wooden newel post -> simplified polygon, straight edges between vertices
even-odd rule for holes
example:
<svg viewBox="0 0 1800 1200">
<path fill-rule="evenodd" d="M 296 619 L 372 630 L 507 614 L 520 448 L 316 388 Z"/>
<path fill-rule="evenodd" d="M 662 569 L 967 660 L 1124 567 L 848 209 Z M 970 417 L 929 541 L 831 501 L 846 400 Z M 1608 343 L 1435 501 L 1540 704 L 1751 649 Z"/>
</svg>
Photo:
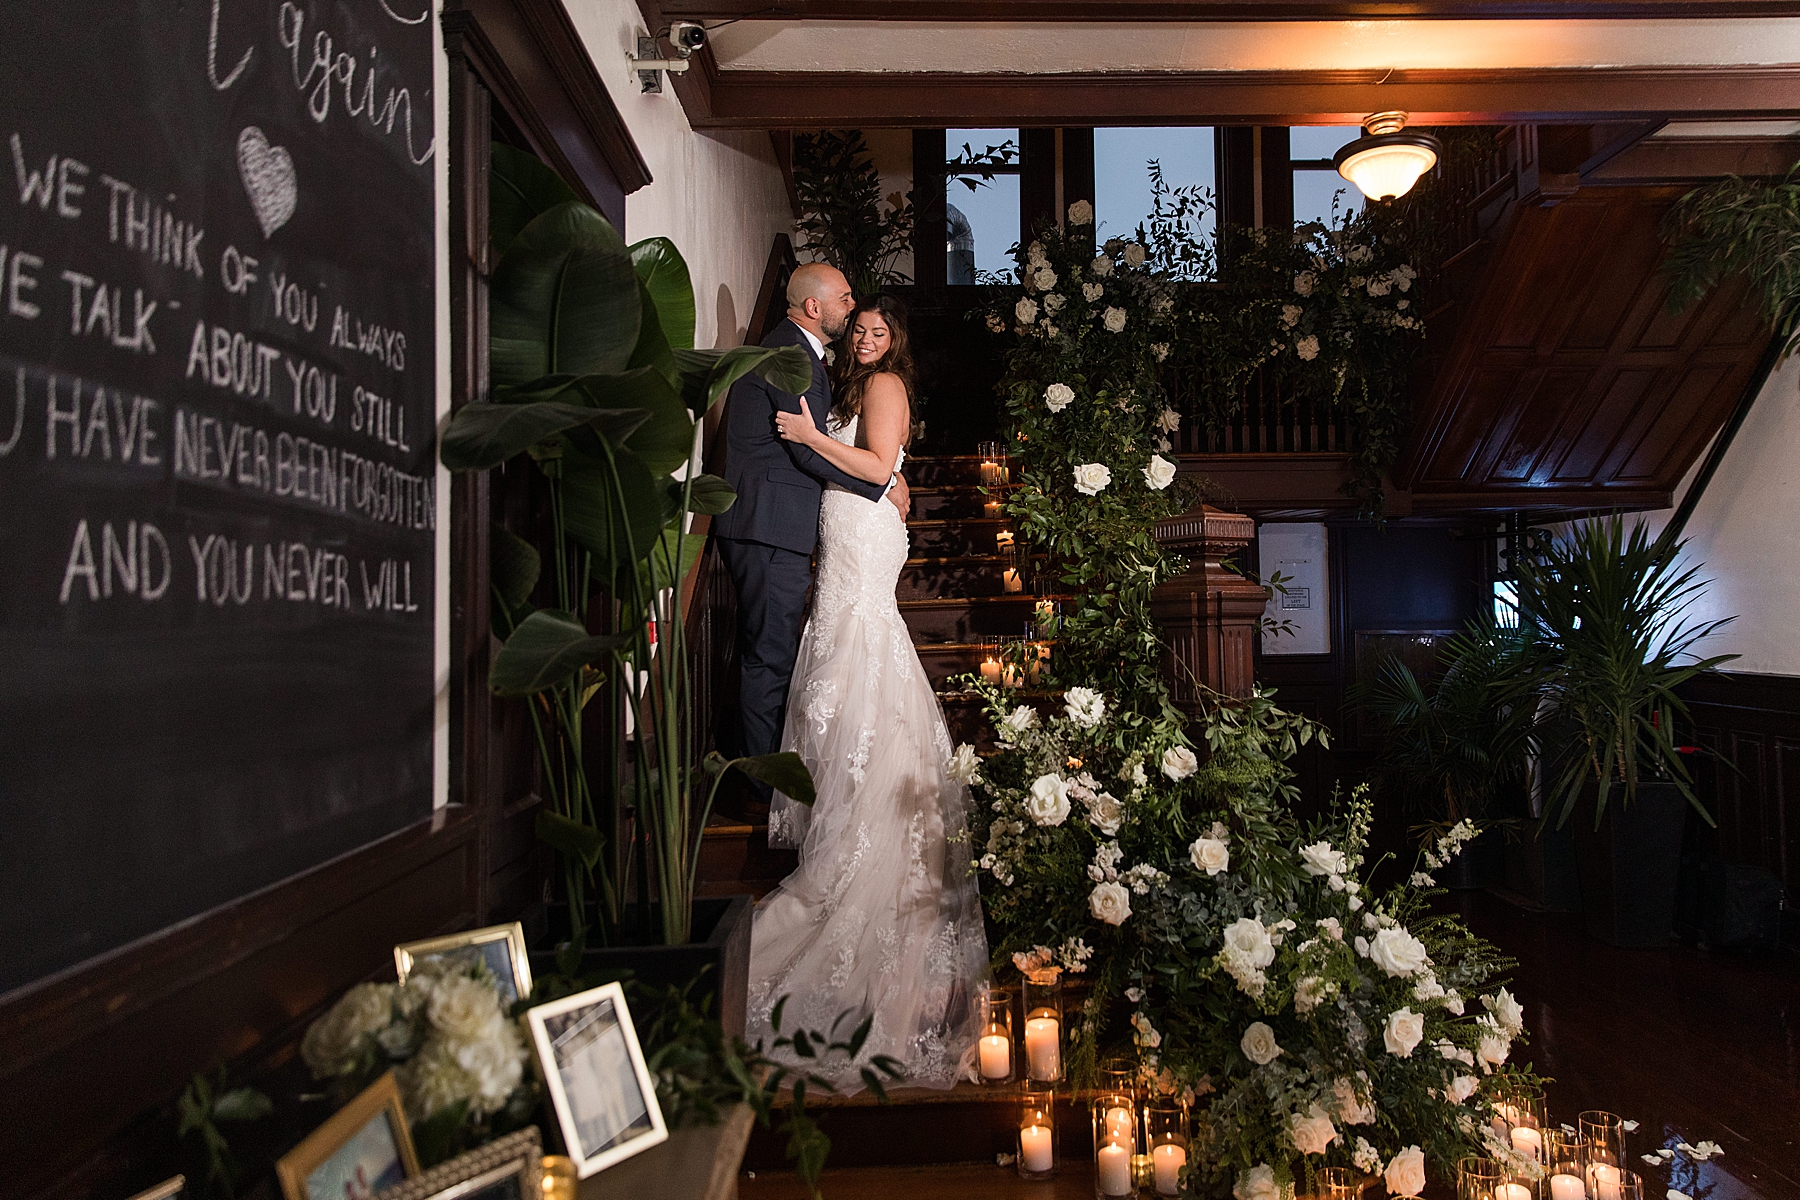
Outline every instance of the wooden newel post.
<svg viewBox="0 0 1800 1200">
<path fill-rule="evenodd" d="M 1165 642 L 1164 668 L 1176 703 L 1188 710 L 1198 707 L 1200 696 L 1195 680 L 1218 693 L 1240 698 L 1249 696 L 1253 687 L 1255 640 L 1269 595 L 1268 589 L 1222 567 L 1221 561 L 1250 544 L 1255 532 L 1253 518 L 1204 505 L 1195 511 L 1157 522 L 1156 539 L 1167 551 L 1189 557 L 1189 570 L 1155 588 L 1150 605 Z"/>
</svg>

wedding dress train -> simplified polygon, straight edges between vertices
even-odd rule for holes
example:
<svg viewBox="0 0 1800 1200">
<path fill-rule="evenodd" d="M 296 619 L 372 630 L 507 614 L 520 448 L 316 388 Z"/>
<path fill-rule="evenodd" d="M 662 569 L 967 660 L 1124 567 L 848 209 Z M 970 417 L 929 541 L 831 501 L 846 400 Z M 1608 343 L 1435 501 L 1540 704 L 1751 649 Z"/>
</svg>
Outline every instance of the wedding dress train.
<svg viewBox="0 0 1800 1200">
<path fill-rule="evenodd" d="M 775 1002 L 788 996 L 781 1027 L 828 1030 L 842 1011 L 854 1012 L 838 1033 L 846 1038 L 858 1020 L 874 1014 L 864 1055 L 889 1054 L 904 1064 L 907 1086 L 953 1087 L 961 1060 L 977 1036 L 973 997 L 987 970 L 987 946 L 967 836 L 970 791 L 945 772 L 952 750 L 942 713 L 897 607 L 895 586 L 908 552 L 908 535 L 896 507 L 828 486 L 823 496 L 813 609 L 800 643 L 781 747 L 799 752 L 815 779 L 816 802 L 810 809 L 777 793 L 770 817 L 770 845 L 800 847 L 800 867 L 759 904 L 754 917 L 747 1038 L 771 1045 L 770 1015 Z M 839 1058 L 804 1061 L 847 1092 L 861 1089 L 859 1072 Z M 856 446 L 858 420 L 831 435 Z"/>
</svg>

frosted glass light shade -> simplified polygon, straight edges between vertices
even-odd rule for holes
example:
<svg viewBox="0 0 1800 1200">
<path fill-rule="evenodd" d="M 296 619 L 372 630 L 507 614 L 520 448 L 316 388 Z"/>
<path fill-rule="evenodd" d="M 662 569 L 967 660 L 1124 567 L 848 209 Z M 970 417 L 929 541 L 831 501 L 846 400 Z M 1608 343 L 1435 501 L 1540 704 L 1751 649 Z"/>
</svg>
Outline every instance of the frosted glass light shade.
<svg viewBox="0 0 1800 1200">
<path fill-rule="evenodd" d="M 1386 199 L 1405 195 L 1422 175 L 1436 165 L 1438 155 L 1432 147 L 1420 144 L 1425 138 L 1402 134 L 1361 138 L 1344 148 L 1348 152 L 1336 164 L 1339 174 L 1356 185 L 1369 199 Z"/>
</svg>

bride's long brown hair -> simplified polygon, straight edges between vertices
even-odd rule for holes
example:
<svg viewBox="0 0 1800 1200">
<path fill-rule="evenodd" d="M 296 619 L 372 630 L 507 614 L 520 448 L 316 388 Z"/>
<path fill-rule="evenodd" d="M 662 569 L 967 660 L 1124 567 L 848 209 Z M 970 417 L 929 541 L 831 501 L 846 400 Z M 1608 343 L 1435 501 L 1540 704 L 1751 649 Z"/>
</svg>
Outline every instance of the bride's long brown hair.
<svg viewBox="0 0 1800 1200">
<path fill-rule="evenodd" d="M 892 373 L 900 380 L 905 390 L 910 410 L 915 396 L 915 368 L 907 332 L 905 308 L 896 298 L 881 294 L 860 301 L 847 322 L 842 346 L 838 352 L 833 382 L 834 401 L 831 413 L 832 422 L 840 428 L 860 413 L 863 397 L 872 378 L 882 372 Z M 890 348 L 880 359 L 868 364 L 860 363 L 856 358 L 853 341 L 856 319 L 864 313 L 876 313 L 884 322 L 890 331 Z"/>
</svg>

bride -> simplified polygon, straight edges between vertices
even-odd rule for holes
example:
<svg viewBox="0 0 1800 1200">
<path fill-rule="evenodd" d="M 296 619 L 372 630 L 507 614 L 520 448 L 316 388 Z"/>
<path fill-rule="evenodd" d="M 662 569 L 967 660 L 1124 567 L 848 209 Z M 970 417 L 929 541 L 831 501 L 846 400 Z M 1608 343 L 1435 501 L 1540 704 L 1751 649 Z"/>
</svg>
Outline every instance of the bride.
<svg viewBox="0 0 1800 1200">
<path fill-rule="evenodd" d="M 874 1019 L 863 1056 L 886 1053 L 903 1063 L 907 1084 L 949 1088 L 976 1036 L 973 990 L 986 973 L 987 948 L 967 838 L 968 789 L 947 775 L 951 746 L 941 711 L 896 604 L 896 582 L 909 553 L 907 532 L 896 507 L 828 485 L 822 502 L 813 608 L 801 640 L 781 747 L 801 754 L 815 781 L 816 803 L 810 808 L 776 794 L 770 816 L 770 845 L 800 847 L 800 867 L 758 905 L 753 924 L 747 1039 L 769 1044 L 772 1005 L 787 995 L 782 1027 L 827 1030 L 845 1009 Z M 863 300 L 851 316 L 848 355 L 841 355 L 827 434 L 818 430 L 809 411 L 776 416 L 781 437 L 806 444 L 850 475 L 880 483 L 899 470 L 911 423 L 912 363 L 902 311 L 891 297 Z M 862 1087 L 856 1066 L 806 1061 L 847 1092 Z"/>
</svg>

